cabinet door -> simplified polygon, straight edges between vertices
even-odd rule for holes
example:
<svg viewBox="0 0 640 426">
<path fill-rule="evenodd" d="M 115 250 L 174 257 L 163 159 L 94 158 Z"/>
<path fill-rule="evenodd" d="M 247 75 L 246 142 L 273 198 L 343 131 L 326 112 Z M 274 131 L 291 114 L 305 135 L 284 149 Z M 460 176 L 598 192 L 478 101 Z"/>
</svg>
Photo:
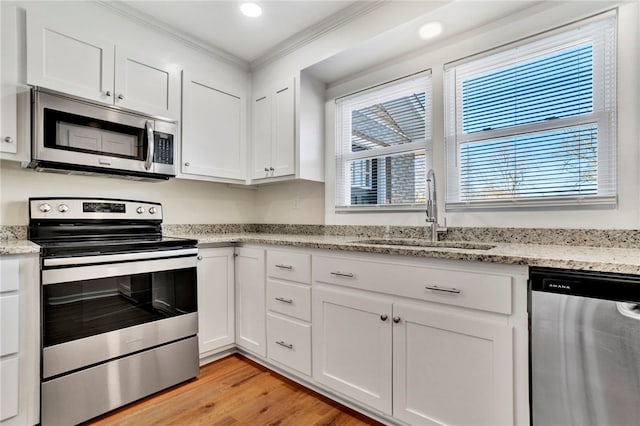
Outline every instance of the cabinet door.
<svg viewBox="0 0 640 426">
<path fill-rule="evenodd" d="M 241 247 L 236 249 L 235 275 L 236 279 L 236 344 L 261 356 L 266 356 L 266 323 L 265 300 L 265 255 L 263 249 Z"/>
<path fill-rule="evenodd" d="M 271 176 L 271 141 L 272 129 L 271 106 L 271 97 L 265 94 L 254 98 L 252 109 L 252 178 L 257 179 Z"/>
<path fill-rule="evenodd" d="M 17 46 L 16 17 L 15 8 L 4 4 L 0 4 L 1 9 L 0 15 L 1 21 L 0 29 L 2 32 L 0 39 L 0 53 L 1 57 L 0 62 L 1 66 L 0 73 L 0 152 L 15 154 L 17 153 L 17 71 L 18 57 Z"/>
<path fill-rule="evenodd" d="M 176 66 L 164 62 L 157 58 L 143 52 L 136 51 L 117 45 L 115 61 L 115 105 L 154 116 L 158 116 L 176 120 L 179 118 L 180 100 L 180 72 Z"/>
<path fill-rule="evenodd" d="M 393 416 L 410 424 L 425 425 L 509 425 L 514 423 L 513 410 L 513 351 L 511 326 L 487 321 L 469 314 L 457 314 L 444 310 L 398 304 L 394 304 L 394 320 L 393 341 Z"/>
<path fill-rule="evenodd" d="M 49 21 L 44 17 L 29 11 L 27 18 L 27 84 L 38 86 L 77 96 L 99 102 L 113 104 L 114 66 L 114 47 L 113 43 L 96 39 L 93 35 Z"/>
<path fill-rule="evenodd" d="M 223 87 L 208 79 L 185 72 L 183 76 L 182 164 L 182 172 L 186 174 L 194 174 L 211 177 L 245 179 L 245 166 L 246 144 L 245 140 L 246 114 L 246 99 L 244 93 L 236 89 Z"/>
<path fill-rule="evenodd" d="M 271 167 L 273 167 L 272 176 L 281 176 L 294 174 L 295 170 L 294 161 L 295 137 L 295 97 L 294 82 L 293 79 L 285 85 L 277 86 L 273 98 L 272 109 L 273 107 L 273 122 L 271 156 Z"/>
<path fill-rule="evenodd" d="M 220 348 L 234 343 L 235 339 L 234 294 L 234 248 L 199 249 L 197 273 L 198 277 L 198 287 L 199 349 L 201 358 L 211 354 Z"/>
<path fill-rule="evenodd" d="M 366 404 L 387 414 L 391 414 L 392 392 L 392 335 L 391 318 L 392 304 L 381 297 L 363 294 L 357 292 L 334 289 L 319 286 L 313 288 L 313 324 L 313 377 L 319 382 L 362 403 Z"/>
</svg>

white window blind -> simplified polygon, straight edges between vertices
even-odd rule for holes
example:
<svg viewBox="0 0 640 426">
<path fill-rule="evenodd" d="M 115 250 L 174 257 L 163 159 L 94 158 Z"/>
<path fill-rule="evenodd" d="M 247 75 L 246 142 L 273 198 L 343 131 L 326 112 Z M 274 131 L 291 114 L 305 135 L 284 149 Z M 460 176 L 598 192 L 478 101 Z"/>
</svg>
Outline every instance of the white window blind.
<svg viewBox="0 0 640 426">
<path fill-rule="evenodd" d="M 445 68 L 445 107 L 447 162 L 447 209 L 558 206 L 585 204 L 613 206 L 616 202 L 616 20 L 613 15 L 556 34 Z"/>
<path fill-rule="evenodd" d="M 392 82 L 340 99 L 336 100 L 336 210 L 401 209 L 424 205 L 426 197 L 426 176 L 427 166 L 430 162 L 431 126 L 431 73 L 423 72 L 418 75 Z"/>
</svg>

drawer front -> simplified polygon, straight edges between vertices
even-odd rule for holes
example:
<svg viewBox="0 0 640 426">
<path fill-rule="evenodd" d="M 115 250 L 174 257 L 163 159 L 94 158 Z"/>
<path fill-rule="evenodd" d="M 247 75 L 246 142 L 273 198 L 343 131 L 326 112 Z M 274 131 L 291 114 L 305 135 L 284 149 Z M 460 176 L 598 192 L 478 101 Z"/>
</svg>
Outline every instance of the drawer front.
<svg viewBox="0 0 640 426">
<path fill-rule="evenodd" d="M 269 250 L 267 256 L 267 273 L 269 277 L 276 278 L 304 283 L 311 283 L 311 257 L 309 254 L 292 252 L 288 251 Z"/>
<path fill-rule="evenodd" d="M 0 328 L 1 332 L 0 339 L 0 356 L 3 356 L 19 352 L 19 295 L 11 295 L 9 296 L 0 296 Z"/>
<path fill-rule="evenodd" d="M 267 349 L 269 358 L 309 376 L 311 375 L 311 325 L 282 317 L 268 312 L 267 317 Z"/>
<path fill-rule="evenodd" d="M 340 258 L 328 256 L 313 256 L 314 281 L 391 294 L 399 296 L 505 314 L 512 314 L 512 276 L 478 271 L 468 271 L 404 264 L 399 264 L 383 261 L 376 262 L 367 260 L 350 258 Z"/>
<path fill-rule="evenodd" d="M 0 258 L 0 292 L 5 292 L 18 290 L 19 278 L 19 259 L 15 258 Z"/>
<path fill-rule="evenodd" d="M 272 311 L 291 316 L 306 321 L 311 321 L 311 290 L 310 286 L 271 280 L 267 280 L 267 308 Z"/>
<path fill-rule="evenodd" d="M 0 376 L 2 379 L 0 382 L 0 422 L 15 416 L 18 414 L 19 377 L 18 373 L 19 369 L 19 361 L 17 357 L 0 361 Z"/>
</svg>

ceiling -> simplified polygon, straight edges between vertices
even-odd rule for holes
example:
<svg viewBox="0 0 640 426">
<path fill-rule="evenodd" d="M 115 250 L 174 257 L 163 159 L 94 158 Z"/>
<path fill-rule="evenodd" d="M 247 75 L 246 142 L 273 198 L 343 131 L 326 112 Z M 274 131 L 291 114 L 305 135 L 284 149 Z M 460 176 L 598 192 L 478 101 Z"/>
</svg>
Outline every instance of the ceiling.
<svg viewBox="0 0 640 426">
<path fill-rule="evenodd" d="M 164 23 L 173 31 L 201 44 L 215 49 L 219 49 L 233 56 L 249 63 L 263 56 L 287 40 L 312 27 L 316 26 L 336 14 L 354 5 L 355 1 L 315 0 L 282 1 L 276 0 L 253 0 L 262 7 L 263 15 L 257 18 L 245 17 L 238 8 L 242 1 L 234 0 L 201 1 L 181 0 L 169 0 L 167 1 L 120 1 L 118 6 L 141 17 Z"/>
</svg>

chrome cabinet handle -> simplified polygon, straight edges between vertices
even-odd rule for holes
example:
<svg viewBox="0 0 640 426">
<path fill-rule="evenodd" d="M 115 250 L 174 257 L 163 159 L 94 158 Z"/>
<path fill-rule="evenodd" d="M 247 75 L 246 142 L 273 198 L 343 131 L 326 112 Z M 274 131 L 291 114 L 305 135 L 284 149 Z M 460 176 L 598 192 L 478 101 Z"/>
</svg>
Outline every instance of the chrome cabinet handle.
<svg viewBox="0 0 640 426">
<path fill-rule="evenodd" d="M 402 320 L 401 319 L 399 316 L 395 316 L 394 318 L 393 316 L 393 322 L 397 324 L 398 323 Z"/>
<path fill-rule="evenodd" d="M 280 297 L 275 297 L 275 300 L 285 303 L 289 304 L 293 304 L 293 299 L 288 299 Z"/>
<path fill-rule="evenodd" d="M 353 278 L 355 274 L 351 273 L 346 273 L 338 271 L 332 271 L 334 272 L 330 272 L 330 274 L 335 276 L 342 277 Z"/>
<path fill-rule="evenodd" d="M 122 94 L 120 94 L 116 97 L 120 100 L 123 100 L 124 99 L 124 95 Z"/>
<path fill-rule="evenodd" d="M 291 270 L 294 268 L 290 265 L 278 264 L 274 265 L 278 268 L 290 270 Z"/>
<path fill-rule="evenodd" d="M 4 138 L 3 141 L 7 143 L 13 143 L 13 141 L 12 137 L 8 136 Z"/>
<path fill-rule="evenodd" d="M 383 321 L 386 321 L 388 319 L 388 315 L 384 314 L 380 315 L 380 319 Z"/>
<path fill-rule="evenodd" d="M 148 120 L 145 125 L 147 132 L 148 143 L 147 152 L 147 158 L 145 164 L 145 169 L 150 170 L 152 166 L 154 151 L 154 131 L 153 127 L 154 123 L 150 120 Z"/>
<path fill-rule="evenodd" d="M 293 345 L 292 344 L 288 344 L 283 341 L 276 341 L 275 343 L 281 346 L 291 350 L 293 349 Z"/>
<path fill-rule="evenodd" d="M 461 290 L 453 287 L 449 288 L 436 286 L 425 286 L 425 289 L 442 292 L 448 293 L 459 294 L 461 293 Z"/>
</svg>

